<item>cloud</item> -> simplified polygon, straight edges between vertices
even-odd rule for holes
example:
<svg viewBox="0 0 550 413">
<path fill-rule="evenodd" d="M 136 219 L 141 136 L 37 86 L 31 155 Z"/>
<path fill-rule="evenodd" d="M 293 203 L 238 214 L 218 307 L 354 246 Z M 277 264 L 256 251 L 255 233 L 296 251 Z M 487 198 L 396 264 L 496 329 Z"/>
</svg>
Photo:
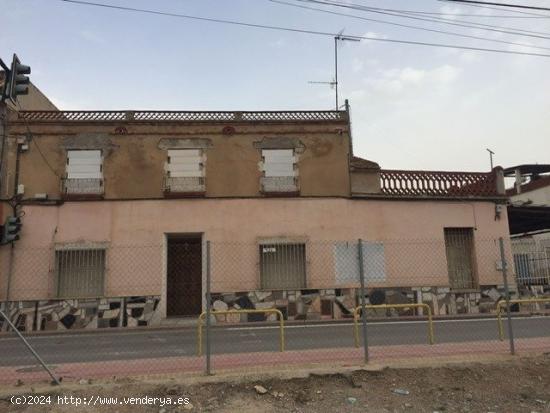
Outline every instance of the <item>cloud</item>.
<svg viewBox="0 0 550 413">
<path fill-rule="evenodd" d="M 364 34 L 363 35 L 364 38 L 367 38 L 361 41 L 362 44 L 368 44 L 373 42 L 373 40 L 368 40 L 371 39 L 385 39 L 389 38 L 385 35 L 380 33 L 369 31 Z"/>
<path fill-rule="evenodd" d="M 78 35 L 83 39 L 89 42 L 99 44 L 103 44 L 105 43 L 105 39 L 98 33 L 90 30 L 85 29 L 78 31 Z"/>
<path fill-rule="evenodd" d="M 443 14 L 446 14 L 446 16 L 441 16 L 447 19 L 455 19 L 457 14 L 462 14 L 463 12 L 461 8 L 448 5 L 445 5 L 440 8 L 440 12 Z"/>
<path fill-rule="evenodd" d="M 283 48 L 286 44 L 285 40 L 282 38 L 280 38 L 276 40 L 269 43 L 269 46 L 279 49 Z"/>
<path fill-rule="evenodd" d="M 431 69 L 422 69 L 411 67 L 389 69 L 378 72 L 378 76 L 370 76 L 364 80 L 365 85 L 374 93 L 393 94 L 391 95 L 399 94 L 414 90 L 420 87 L 425 87 L 437 89 L 448 88 L 459 76 L 461 72 L 461 68 L 447 64 Z"/>
</svg>

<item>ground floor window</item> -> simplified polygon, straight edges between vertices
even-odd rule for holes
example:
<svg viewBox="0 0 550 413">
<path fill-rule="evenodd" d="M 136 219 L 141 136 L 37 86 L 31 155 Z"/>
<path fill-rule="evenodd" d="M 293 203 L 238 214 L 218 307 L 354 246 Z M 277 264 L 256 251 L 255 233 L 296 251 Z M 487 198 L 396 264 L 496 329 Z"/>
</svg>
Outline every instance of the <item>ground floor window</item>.
<svg viewBox="0 0 550 413">
<path fill-rule="evenodd" d="M 445 228 L 444 231 L 446 254 L 450 287 L 454 289 L 471 289 L 475 287 L 474 276 L 473 243 L 473 228 Z"/>
<path fill-rule="evenodd" d="M 304 243 L 263 243 L 259 245 L 260 261 L 260 277 L 262 289 L 276 290 L 281 289 L 301 289 L 306 287 L 306 248 Z"/>
<path fill-rule="evenodd" d="M 104 295 L 105 261 L 105 249 L 61 249 L 55 251 L 55 263 L 57 278 L 57 297 L 62 298 L 99 297 Z"/>
</svg>

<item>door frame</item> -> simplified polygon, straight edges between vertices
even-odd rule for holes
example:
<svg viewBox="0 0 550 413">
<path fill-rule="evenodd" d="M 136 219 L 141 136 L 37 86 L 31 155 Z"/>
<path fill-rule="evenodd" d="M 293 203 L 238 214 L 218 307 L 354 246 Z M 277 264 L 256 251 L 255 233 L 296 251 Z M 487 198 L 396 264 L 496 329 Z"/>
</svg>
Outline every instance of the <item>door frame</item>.
<svg viewBox="0 0 550 413">
<path fill-rule="evenodd" d="M 172 238 L 196 238 L 194 239 L 200 238 L 201 242 L 201 311 L 204 311 L 206 304 L 205 292 L 206 290 L 206 242 L 204 232 L 171 232 L 163 234 L 163 252 L 162 250 L 163 258 L 163 273 L 161 291 L 161 319 L 167 319 L 167 313 L 168 299 L 167 295 L 168 275 L 168 241 Z M 178 317 L 170 317 L 170 319 L 176 318 Z"/>
</svg>

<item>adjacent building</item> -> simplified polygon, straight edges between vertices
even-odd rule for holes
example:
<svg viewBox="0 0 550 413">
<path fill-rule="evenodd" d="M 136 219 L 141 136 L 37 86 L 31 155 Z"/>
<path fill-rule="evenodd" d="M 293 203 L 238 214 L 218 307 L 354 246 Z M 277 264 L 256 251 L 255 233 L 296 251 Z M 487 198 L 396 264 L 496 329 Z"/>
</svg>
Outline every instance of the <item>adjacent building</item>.
<svg viewBox="0 0 550 413">
<path fill-rule="evenodd" d="M 531 293 L 550 293 L 550 164 L 525 164 L 506 168 L 504 172 L 505 176 L 513 179 L 513 186 L 506 191 L 510 199 L 508 211 L 515 267 L 519 289 Z"/>
</svg>

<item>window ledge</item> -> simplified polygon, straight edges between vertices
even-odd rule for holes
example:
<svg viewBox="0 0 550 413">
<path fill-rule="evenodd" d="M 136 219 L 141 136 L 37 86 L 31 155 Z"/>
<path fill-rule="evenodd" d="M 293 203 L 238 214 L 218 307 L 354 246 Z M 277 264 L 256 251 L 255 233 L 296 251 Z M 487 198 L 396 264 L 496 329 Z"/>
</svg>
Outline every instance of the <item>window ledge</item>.
<svg viewBox="0 0 550 413">
<path fill-rule="evenodd" d="M 94 194 L 76 193 L 72 194 L 68 193 L 65 193 L 61 196 L 63 200 L 72 200 L 70 201 L 79 200 L 100 200 L 104 199 L 104 194 Z"/>
<path fill-rule="evenodd" d="M 298 190 L 294 191 L 261 191 L 261 194 L 266 197 L 298 197 L 300 196 L 300 192 L 301 191 Z"/>
<path fill-rule="evenodd" d="M 178 192 L 164 191 L 164 197 L 169 199 L 188 198 L 202 198 L 206 196 L 206 191 L 184 192 Z"/>
</svg>

